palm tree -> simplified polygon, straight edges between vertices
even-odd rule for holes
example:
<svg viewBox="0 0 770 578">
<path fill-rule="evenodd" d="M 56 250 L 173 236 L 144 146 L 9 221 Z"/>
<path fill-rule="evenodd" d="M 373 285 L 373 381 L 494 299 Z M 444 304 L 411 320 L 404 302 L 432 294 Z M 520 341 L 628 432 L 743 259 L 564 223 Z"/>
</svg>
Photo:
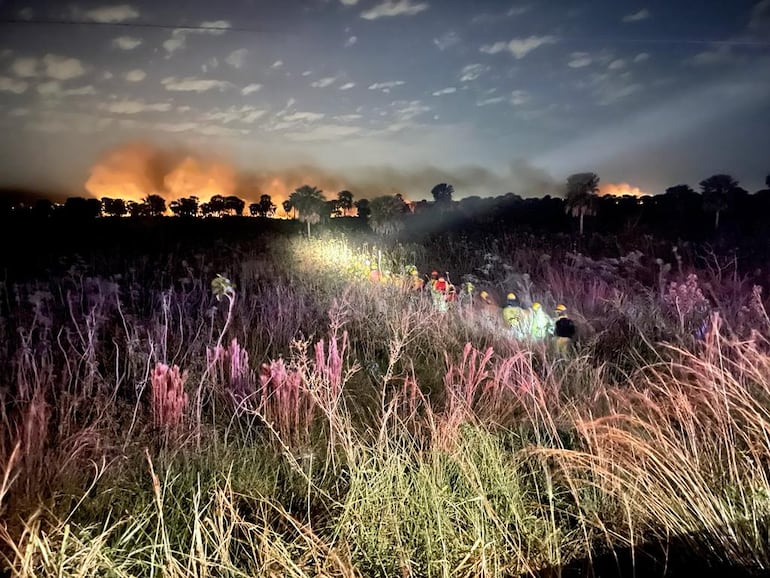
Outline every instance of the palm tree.
<svg viewBox="0 0 770 578">
<path fill-rule="evenodd" d="M 366 198 L 362 198 L 355 202 L 354 205 L 357 210 L 357 216 L 364 219 L 368 219 L 371 213 L 370 205 L 370 201 Z"/>
<path fill-rule="evenodd" d="M 347 190 L 343 190 L 338 193 L 337 200 L 337 206 L 342 210 L 344 215 L 347 216 L 353 207 L 353 194 Z"/>
<path fill-rule="evenodd" d="M 728 208 L 730 202 L 737 192 L 739 182 L 731 176 L 726 174 L 717 174 L 706 179 L 700 183 L 701 190 L 703 194 L 704 209 L 715 214 L 714 230 L 718 230 L 721 212 Z"/>
<path fill-rule="evenodd" d="M 283 209 L 287 216 L 290 216 L 291 210 L 295 209 L 292 203 L 289 199 L 287 199 L 282 202 L 282 205 Z M 296 219 L 296 211 L 294 215 L 292 218 Z"/>
<path fill-rule="evenodd" d="M 308 239 L 310 236 L 310 225 L 320 222 L 321 215 L 325 208 L 326 199 L 323 195 L 323 191 L 315 187 L 308 185 L 303 185 L 290 194 L 289 200 L 293 206 L 300 212 L 300 220 L 307 224 L 307 229 Z"/>
<path fill-rule="evenodd" d="M 599 177 L 594 173 L 579 173 L 569 176 L 567 180 L 566 203 L 566 211 L 574 217 L 579 217 L 579 232 L 582 237 L 584 231 L 584 216 L 595 214 L 597 195 L 599 188 Z"/>
<path fill-rule="evenodd" d="M 370 202 L 369 206 L 370 212 L 369 223 L 372 229 L 376 232 L 387 236 L 395 234 L 403 228 L 403 218 L 405 211 L 405 205 L 403 201 L 396 196 L 382 196 L 374 199 Z"/>
<path fill-rule="evenodd" d="M 444 183 L 440 183 L 431 189 L 431 193 L 437 205 L 438 204 L 449 205 L 451 202 L 454 189 L 451 184 Z"/>
</svg>

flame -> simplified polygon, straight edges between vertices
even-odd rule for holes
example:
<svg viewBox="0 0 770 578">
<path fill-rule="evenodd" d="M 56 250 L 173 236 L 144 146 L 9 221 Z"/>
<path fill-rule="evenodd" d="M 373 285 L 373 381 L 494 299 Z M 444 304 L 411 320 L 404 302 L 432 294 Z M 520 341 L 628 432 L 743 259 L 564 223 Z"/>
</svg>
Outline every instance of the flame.
<svg viewBox="0 0 770 578">
<path fill-rule="evenodd" d="M 236 186 L 236 177 L 235 170 L 226 164 L 214 162 L 207 164 L 195 158 L 188 156 L 163 178 L 164 189 L 171 200 L 184 197 L 195 196 L 201 199 L 208 199 L 215 195 L 229 196 L 235 194 Z"/>
<path fill-rule="evenodd" d="M 649 195 L 638 188 L 626 183 L 622 183 L 618 184 L 607 184 L 600 186 L 599 196 L 615 196 L 619 197 L 626 196 L 640 197 Z"/>
<path fill-rule="evenodd" d="M 157 190 L 157 184 L 151 169 L 155 155 L 154 148 L 140 143 L 133 143 L 108 152 L 100 162 L 92 168 L 91 173 L 85 185 L 85 189 L 92 195 L 98 198 L 106 197 L 115 198 L 121 198 L 133 201 L 140 201 Z"/>
</svg>

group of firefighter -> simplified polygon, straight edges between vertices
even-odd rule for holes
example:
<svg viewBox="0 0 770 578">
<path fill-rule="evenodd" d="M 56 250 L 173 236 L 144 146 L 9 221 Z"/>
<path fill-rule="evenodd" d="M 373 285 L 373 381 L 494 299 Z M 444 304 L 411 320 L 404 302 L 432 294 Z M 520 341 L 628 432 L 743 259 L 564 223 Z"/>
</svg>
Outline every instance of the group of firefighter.
<svg viewBox="0 0 770 578">
<path fill-rule="evenodd" d="M 427 290 L 434 308 L 439 311 L 446 311 L 455 304 L 471 308 L 479 313 L 483 322 L 491 327 L 502 325 L 514 339 L 521 341 L 540 342 L 551 341 L 558 352 L 565 355 L 574 351 L 577 328 L 565 305 L 559 304 L 554 308 L 552 316 L 548 314 L 539 302 L 533 302 L 529 307 L 525 307 L 513 292 L 507 294 L 503 305 L 498 305 L 486 290 L 481 291 L 476 298 L 475 286 L 469 282 L 464 283 L 459 290 L 444 276 L 433 270 L 429 277 L 423 279 L 415 266 L 409 266 L 407 270 L 408 275 L 407 290 L 423 294 Z M 371 280 L 376 281 L 380 279 L 377 272 Z"/>
</svg>

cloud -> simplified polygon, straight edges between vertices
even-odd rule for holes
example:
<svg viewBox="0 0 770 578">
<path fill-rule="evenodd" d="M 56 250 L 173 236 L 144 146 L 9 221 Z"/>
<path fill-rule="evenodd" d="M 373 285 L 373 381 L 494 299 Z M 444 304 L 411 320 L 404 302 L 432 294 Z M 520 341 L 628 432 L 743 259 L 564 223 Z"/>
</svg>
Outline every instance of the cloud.
<svg viewBox="0 0 770 578">
<path fill-rule="evenodd" d="M 720 44 L 708 50 L 703 51 L 685 60 L 685 64 L 696 66 L 713 66 L 729 64 L 733 64 L 738 60 L 738 56 L 733 52 L 731 46 L 727 44 Z"/>
<path fill-rule="evenodd" d="M 333 141 L 342 138 L 349 137 L 361 132 L 361 128 L 356 126 L 331 124 L 321 124 L 302 132 L 289 132 L 284 135 L 288 140 L 299 142 L 310 142 Z"/>
<path fill-rule="evenodd" d="M 340 86 L 339 89 L 340 90 L 344 91 L 349 90 L 355 87 L 357 85 L 353 82 L 349 82 Z"/>
<path fill-rule="evenodd" d="M 604 106 L 611 105 L 630 96 L 639 92 L 643 89 L 642 85 L 637 83 L 629 84 L 619 83 L 621 84 L 610 84 L 600 91 L 599 96 L 598 104 Z"/>
<path fill-rule="evenodd" d="M 358 2 L 358 0 L 340 0 L 340 1 L 343 5 L 352 6 L 356 5 Z"/>
<path fill-rule="evenodd" d="M 242 67 L 245 62 L 246 57 L 248 53 L 248 49 L 237 49 L 229 54 L 225 59 L 226 63 L 233 68 L 238 69 Z"/>
<path fill-rule="evenodd" d="M 330 86 L 337 80 L 336 77 L 325 77 L 311 83 L 311 87 L 318 88 L 325 88 Z"/>
<path fill-rule="evenodd" d="M 633 62 L 636 63 L 641 63 L 646 61 L 649 60 L 650 56 L 648 53 L 639 53 L 634 57 Z"/>
<path fill-rule="evenodd" d="M 439 50 L 444 51 L 460 43 L 460 38 L 454 31 L 450 31 L 437 38 L 433 38 L 433 44 L 437 46 Z"/>
<path fill-rule="evenodd" d="M 511 7 L 506 13 L 506 16 L 511 17 L 515 17 L 523 15 L 529 12 L 533 8 L 532 4 L 523 4 Z"/>
<path fill-rule="evenodd" d="M 81 76 L 85 74 L 85 69 L 78 59 L 51 54 L 47 54 L 43 59 L 43 63 L 45 67 L 45 73 L 47 77 L 57 80 L 70 80 Z"/>
<path fill-rule="evenodd" d="M 381 90 L 384 92 L 389 93 L 391 89 L 405 84 L 405 81 L 392 81 L 380 82 L 371 84 L 368 88 L 370 90 Z"/>
<path fill-rule="evenodd" d="M 353 35 L 348 38 L 345 43 L 345 48 L 347 48 L 351 47 L 356 44 L 358 39 L 357 36 Z"/>
<path fill-rule="evenodd" d="M 325 114 L 324 113 L 302 112 L 293 112 L 295 113 L 288 114 L 283 117 L 283 121 L 290 123 L 301 122 L 315 122 L 324 118 Z"/>
<path fill-rule="evenodd" d="M 39 62 L 37 58 L 29 57 L 21 57 L 16 59 L 15 59 L 12 65 L 12 71 L 17 77 L 26 78 L 31 78 L 37 76 L 38 72 L 38 66 Z"/>
<path fill-rule="evenodd" d="M 76 96 L 92 95 L 97 93 L 96 92 L 95 88 L 91 85 L 68 89 L 64 89 L 59 81 L 47 81 L 39 84 L 36 88 L 37 92 L 42 96 L 51 97 Z"/>
<path fill-rule="evenodd" d="M 204 92 L 215 89 L 222 91 L 232 86 L 230 82 L 208 79 L 203 79 L 195 77 L 189 77 L 178 79 L 175 77 L 167 77 L 160 82 L 168 91 L 189 92 Z"/>
<path fill-rule="evenodd" d="M 499 96 L 495 97 L 492 97 L 480 100 L 475 104 L 479 107 L 482 107 L 501 103 L 505 102 L 506 98 Z"/>
<path fill-rule="evenodd" d="M 648 9 L 644 8 L 634 13 L 628 14 L 622 18 L 622 22 L 627 23 L 631 23 L 640 21 L 645 20 L 651 17 L 651 13 Z"/>
<path fill-rule="evenodd" d="M 361 13 L 361 18 L 368 20 L 375 20 L 384 17 L 393 17 L 403 15 L 410 16 L 418 14 L 428 9 L 430 5 L 426 2 L 422 2 L 414 3 L 410 0 L 385 0 L 385 1 Z"/>
<path fill-rule="evenodd" d="M 491 45 L 485 45 L 480 48 L 481 52 L 489 54 L 495 54 L 506 51 L 510 52 L 516 59 L 521 59 L 534 50 L 544 45 L 556 42 L 556 38 L 552 36 L 529 36 L 531 37 L 513 39 L 508 42 L 497 42 Z"/>
<path fill-rule="evenodd" d="M 140 14 L 137 10 L 130 5 L 126 4 L 120 4 L 122 5 L 105 6 L 92 9 L 85 12 L 84 17 L 88 20 L 101 23 L 109 24 L 120 23 L 138 18 Z"/>
<path fill-rule="evenodd" d="M 611 70 L 620 70 L 625 68 L 626 64 L 625 60 L 621 59 L 616 59 L 611 62 L 608 67 Z"/>
<path fill-rule="evenodd" d="M 255 83 L 254 84 L 250 84 L 245 87 L 241 90 L 242 95 L 246 96 L 247 95 L 260 91 L 263 85 Z"/>
<path fill-rule="evenodd" d="M 241 107 L 230 107 L 224 110 L 216 109 L 202 116 L 205 121 L 215 121 L 227 124 L 234 122 L 240 122 L 248 124 L 252 124 L 257 120 L 265 115 L 267 111 L 248 106 Z"/>
<path fill-rule="evenodd" d="M 173 106 L 169 103 L 146 103 L 140 100 L 123 100 L 106 104 L 100 106 L 101 109 L 114 114 L 136 114 L 146 112 L 168 112 Z"/>
<path fill-rule="evenodd" d="M 583 52 L 574 52 L 570 55 L 570 59 L 567 65 L 571 68 L 582 68 L 591 65 L 593 61 L 589 53 Z"/>
<path fill-rule="evenodd" d="M 225 33 L 231 27 L 231 23 L 226 20 L 217 20 L 215 21 L 204 21 L 200 23 L 199 28 L 205 30 L 194 29 L 189 32 L 201 32 L 213 35 L 220 35 Z"/>
<path fill-rule="evenodd" d="M 140 69 L 136 69 L 128 72 L 124 75 L 125 80 L 129 82 L 133 82 L 134 83 L 143 81 L 147 76 L 146 72 Z"/>
<path fill-rule="evenodd" d="M 470 82 L 475 80 L 491 69 L 489 67 L 481 64 L 471 64 L 463 67 L 460 73 L 460 77 L 459 78 L 460 82 Z"/>
<path fill-rule="evenodd" d="M 26 81 L 20 80 L 13 78 L 8 77 L 0 76 L 0 92 L 9 92 L 15 94 L 22 94 L 26 91 L 28 87 L 28 83 Z"/>
<path fill-rule="evenodd" d="M 770 34 L 770 0 L 762 0 L 754 6 L 749 24 L 749 29 L 753 32 L 765 34 L 765 35 Z"/>
<path fill-rule="evenodd" d="M 522 106 L 530 101 L 530 95 L 526 91 L 522 90 L 515 90 L 511 92 L 510 103 L 514 106 Z"/>
<path fill-rule="evenodd" d="M 456 91 L 456 87 L 449 87 L 433 92 L 432 95 L 436 97 L 455 93 Z"/>
<path fill-rule="evenodd" d="M 184 48 L 186 44 L 186 36 L 184 31 L 178 30 L 174 30 L 170 38 L 163 42 L 162 46 L 166 50 L 167 54 L 167 58 L 176 51 Z"/>
<path fill-rule="evenodd" d="M 135 49 L 143 43 L 143 40 L 139 38 L 128 36 L 121 36 L 113 39 L 113 45 L 120 49 L 129 51 Z"/>
<path fill-rule="evenodd" d="M 282 67 L 283 67 L 284 63 L 282 60 L 276 60 L 271 66 L 272 69 L 278 69 Z"/>
<path fill-rule="evenodd" d="M 224 34 L 231 26 L 231 22 L 224 20 L 218 20 L 216 21 L 203 21 L 197 27 L 179 28 L 173 30 L 170 37 L 162 44 L 167 53 L 166 58 L 169 58 L 175 52 L 186 47 L 187 35 L 201 34 L 218 36 Z"/>
<path fill-rule="evenodd" d="M 396 125 L 408 123 L 419 116 L 432 110 L 429 106 L 422 104 L 422 102 L 418 100 L 414 100 L 412 101 L 396 101 L 391 104 L 394 108 L 393 117 L 397 121 Z"/>
</svg>

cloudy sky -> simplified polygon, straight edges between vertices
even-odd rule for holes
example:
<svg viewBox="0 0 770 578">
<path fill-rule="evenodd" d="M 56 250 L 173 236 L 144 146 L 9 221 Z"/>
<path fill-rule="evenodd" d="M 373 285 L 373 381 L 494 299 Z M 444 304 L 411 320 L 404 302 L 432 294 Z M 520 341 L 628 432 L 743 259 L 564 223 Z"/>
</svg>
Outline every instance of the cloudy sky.
<svg viewBox="0 0 770 578">
<path fill-rule="evenodd" d="M 418 199 L 432 178 L 455 179 L 459 195 L 475 193 L 533 193 L 533 182 L 561 181 L 572 172 L 593 170 L 607 183 L 627 183 L 653 194 L 682 181 L 694 185 L 714 172 L 732 172 L 750 191 L 759 188 L 770 169 L 770 0 L 595 0 L 587 3 L 570 0 L 221 0 L 129 1 L 125 3 L 0 0 L 0 184 L 53 189 L 82 194 L 93 163 L 111 148 L 138 141 L 169 150 L 179 146 L 245 169 L 264 170 L 316 167 L 357 183 L 397 182 Z"/>
</svg>

